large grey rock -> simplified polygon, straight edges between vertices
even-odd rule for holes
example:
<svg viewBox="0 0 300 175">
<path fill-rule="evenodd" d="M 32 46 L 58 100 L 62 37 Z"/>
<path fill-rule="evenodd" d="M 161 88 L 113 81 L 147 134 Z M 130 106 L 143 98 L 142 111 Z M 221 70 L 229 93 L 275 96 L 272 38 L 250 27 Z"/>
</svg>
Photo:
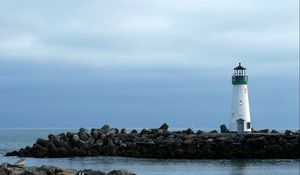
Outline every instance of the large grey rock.
<svg viewBox="0 0 300 175">
<path fill-rule="evenodd" d="M 169 126 L 165 123 L 163 123 L 159 128 L 159 129 L 168 130 Z"/>
<path fill-rule="evenodd" d="M 269 129 L 261 129 L 263 130 L 259 130 L 258 133 L 269 133 Z"/>
<path fill-rule="evenodd" d="M 79 138 L 83 141 L 87 141 L 89 139 L 90 135 L 87 129 L 83 128 L 80 128 L 78 134 Z"/>
<path fill-rule="evenodd" d="M 122 128 L 120 132 L 122 134 L 127 134 L 127 132 L 125 128 Z"/>
<path fill-rule="evenodd" d="M 106 173 L 102 171 L 97 171 L 89 169 L 84 169 L 86 170 L 79 171 L 75 174 L 78 175 L 106 175 Z M 83 173 L 85 174 L 80 174 Z"/>
<path fill-rule="evenodd" d="M 276 133 L 280 133 L 276 130 L 275 129 L 271 130 L 270 134 L 271 133 L 275 134 Z"/>
<path fill-rule="evenodd" d="M 104 141 L 102 139 L 98 139 L 95 143 L 94 146 L 101 147 L 104 145 Z"/>
<path fill-rule="evenodd" d="M 54 166 L 50 166 L 42 165 L 41 167 L 37 168 L 38 171 L 42 171 L 47 173 L 48 174 L 57 174 L 62 172 L 64 171 L 60 168 Z"/>
<path fill-rule="evenodd" d="M 185 131 L 182 132 L 185 134 L 189 134 L 187 135 L 191 134 L 194 134 L 194 131 L 190 128 L 189 128 Z"/>
<path fill-rule="evenodd" d="M 109 132 L 110 128 L 111 127 L 107 124 L 103 125 L 103 127 L 101 128 L 101 132 L 104 134 L 107 134 Z"/>
<path fill-rule="evenodd" d="M 41 138 L 38 138 L 36 142 L 38 144 L 44 147 L 46 147 L 49 141 Z"/>
<path fill-rule="evenodd" d="M 208 133 L 218 133 L 218 131 L 217 130 L 213 130 Z"/>
<path fill-rule="evenodd" d="M 136 174 L 127 170 L 122 169 L 120 170 L 114 170 L 108 173 L 107 175 L 136 175 Z"/>
<path fill-rule="evenodd" d="M 148 132 L 148 130 L 146 129 L 142 129 L 141 132 L 141 134 L 144 134 Z"/>
<path fill-rule="evenodd" d="M 101 133 L 101 130 L 99 129 L 94 128 L 92 129 L 91 130 L 91 135 L 96 141 L 98 139 Z"/>
<path fill-rule="evenodd" d="M 118 134 L 119 130 L 117 128 L 114 128 L 110 129 L 107 133 L 107 135 L 113 135 Z"/>
<path fill-rule="evenodd" d="M 138 131 L 134 129 L 130 132 L 133 133 L 138 133 Z"/>
<path fill-rule="evenodd" d="M 50 134 L 49 133 L 48 138 L 50 141 L 55 140 L 57 140 L 58 139 L 56 135 Z"/>
<path fill-rule="evenodd" d="M 286 130 L 285 133 L 285 135 L 292 135 L 294 133 L 292 131 L 288 130 Z"/>
<path fill-rule="evenodd" d="M 38 158 L 46 157 L 47 153 L 48 153 L 48 149 L 44 147 L 43 147 L 40 145 L 36 143 L 35 145 L 34 143 L 32 154 L 34 157 L 40 157 Z"/>
<path fill-rule="evenodd" d="M 195 133 L 197 134 L 201 134 L 206 133 L 204 131 L 200 130 L 199 130 Z"/>
</svg>

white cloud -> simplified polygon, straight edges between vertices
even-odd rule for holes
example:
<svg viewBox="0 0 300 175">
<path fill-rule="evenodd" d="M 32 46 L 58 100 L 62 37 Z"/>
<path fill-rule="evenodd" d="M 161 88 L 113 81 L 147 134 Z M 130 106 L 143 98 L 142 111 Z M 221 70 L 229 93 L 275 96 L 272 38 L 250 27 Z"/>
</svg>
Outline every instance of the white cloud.
<svg viewBox="0 0 300 175">
<path fill-rule="evenodd" d="M 91 1 L 87 2 L 77 1 L 52 1 L 36 3 L 32 1 L 20 2 L 10 1 L 2 4 L 0 8 L 0 55 L 9 59 L 27 59 L 31 61 L 43 61 L 73 63 L 98 67 L 133 66 L 139 67 L 167 66 L 182 66 L 198 68 L 214 66 L 223 67 L 236 62 L 238 57 L 248 57 L 247 63 L 255 65 L 259 62 L 269 62 L 275 60 L 275 64 L 288 66 L 297 63 L 298 41 L 299 36 L 297 0 L 285 1 L 244 1 L 230 0 L 226 1 L 198 0 L 179 1 L 174 0 L 160 1 L 151 0 L 143 1 Z M 297 67 L 290 68 L 295 71 Z M 291 64 L 282 64 L 287 62 Z"/>
</svg>

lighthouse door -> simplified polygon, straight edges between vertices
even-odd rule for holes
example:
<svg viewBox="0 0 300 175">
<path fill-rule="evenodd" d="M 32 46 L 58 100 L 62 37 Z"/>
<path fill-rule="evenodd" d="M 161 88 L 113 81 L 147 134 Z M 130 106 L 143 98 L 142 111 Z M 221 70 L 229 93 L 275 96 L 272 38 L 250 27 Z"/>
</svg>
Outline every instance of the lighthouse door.
<svg viewBox="0 0 300 175">
<path fill-rule="evenodd" d="M 238 118 L 240 119 L 236 120 L 237 128 L 237 132 L 238 134 L 242 134 L 244 131 L 244 120 L 242 118 Z"/>
</svg>

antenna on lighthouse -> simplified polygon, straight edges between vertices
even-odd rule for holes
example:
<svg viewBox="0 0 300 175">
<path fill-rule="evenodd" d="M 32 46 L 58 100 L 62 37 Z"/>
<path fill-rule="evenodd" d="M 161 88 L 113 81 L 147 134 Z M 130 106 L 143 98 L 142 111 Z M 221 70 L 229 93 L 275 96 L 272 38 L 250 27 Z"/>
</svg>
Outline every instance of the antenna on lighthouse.
<svg viewBox="0 0 300 175">
<path fill-rule="evenodd" d="M 232 76 L 233 91 L 232 96 L 231 117 L 231 121 L 229 127 L 231 132 L 232 131 L 236 131 L 239 133 L 245 132 L 243 131 L 250 132 L 251 130 L 250 108 L 249 106 L 248 87 L 248 85 L 247 87 L 248 81 L 248 77 L 246 74 L 246 68 L 241 65 L 240 61 L 238 66 L 234 68 L 234 72 Z"/>
</svg>

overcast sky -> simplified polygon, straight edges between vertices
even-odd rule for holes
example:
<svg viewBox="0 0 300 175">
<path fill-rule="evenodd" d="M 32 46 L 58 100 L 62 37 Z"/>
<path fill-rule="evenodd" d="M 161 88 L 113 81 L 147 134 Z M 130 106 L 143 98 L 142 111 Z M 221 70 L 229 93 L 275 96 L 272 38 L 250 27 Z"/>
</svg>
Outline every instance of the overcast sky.
<svg viewBox="0 0 300 175">
<path fill-rule="evenodd" d="M 117 127 L 155 127 L 162 122 L 168 122 L 173 127 L 188 127 L 213 128 L 229 121 L 231 93 L 231 76 L 233 67 L 240 61 L 248 68 L 250 99 L 253 127 L 298 128 L 299 96 L 299 4 L 298 0 L 244 0 L 184 0 L 142 0 L 80 1 L 72 0 L 26 1 L 0 0 L 0 116 L 2 120 L 0 127 L 76 127 L 80 126 L 91 127 L 108 123 Z"/>
</svg>

